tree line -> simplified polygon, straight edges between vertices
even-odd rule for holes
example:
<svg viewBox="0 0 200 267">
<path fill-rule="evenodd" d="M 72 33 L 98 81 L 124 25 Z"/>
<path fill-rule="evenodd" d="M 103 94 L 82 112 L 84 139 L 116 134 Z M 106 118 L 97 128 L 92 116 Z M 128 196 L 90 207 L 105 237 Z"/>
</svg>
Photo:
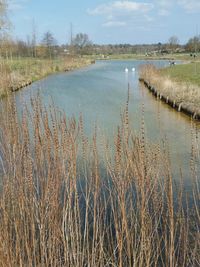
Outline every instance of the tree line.
<svg viewBox="0 0 200 267">
<path fill-rule="evenodd" d="M 104 54 L 102 55 L 123 54 L 144 54 L 149 55 L 153 53 L 167 54 L 168 53 L 181 53 L 185 52 L 192 53 L 200 53 L 200 36 L 195 36 L 189 39 L 185 46 L 175 42 L 170 38 L 171 42 L 166 43 L 144 44 L 138 44 L 134 45 L 130 44 L 109 44 L 101 45 L 92 43 L 87 34 L 83 33 L 79 33 L 73 38 L 72 43 L 68 44 L 59 45 L 56 39 L 53 34 L 48 30 L 43 36 L 39 43 L 35 43 L 33 38 L 29 38 L 25 41 L 20 39 L 15 40 L 10 37 L 6 37 L 4 36 L 0 38 L 0 46 L 1 56 L 5 57 L 8 56 L 41 57 L 45 57 L 52 58 L 58 55 L 63 54 L 88 55 L 92 54 L 97 55 Z"/>
<path fill-rule="evenodd" d="M 86 33 L 79 33 L 72 37 L 70 43 L 61 45 L 58 45 L 58 43 L 52 32 L 48 31 L 43 34 L 41 40 L 38 40 L 34 24 L 31 35 L 27 37 L 27 40 L 23 40 L 19 39 L 15 40 L 10 35 L 8 30 L 9 28 L 9 21 L 7 15 L 7 11 L 8 5 L 6 0 L 0 0 L 0 55 L 4 57 L 14 57 L 16 56 L 53 58 L 57 56 L 63 54 L 72 55 L 92 55 L 90 54 L 99 55 L 126 54 L 143 54 L 150 55 L 153 53 L 160 53 L 160 54 L 188 52 L 194 54 L 200 52 L 200 35 L 195 36 L 190 38 L 186 44 L 181 45 L 177 36 L 171 36 L 168 41 L 164 43 L 144 44 L 106 44 L 104 45 L 94 44 Z"/>
</svg>

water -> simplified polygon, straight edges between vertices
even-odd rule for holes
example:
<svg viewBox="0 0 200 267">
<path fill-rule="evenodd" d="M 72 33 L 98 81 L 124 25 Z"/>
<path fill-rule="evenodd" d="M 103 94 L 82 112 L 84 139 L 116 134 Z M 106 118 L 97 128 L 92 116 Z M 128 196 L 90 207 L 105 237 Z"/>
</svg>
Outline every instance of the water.
<svg viewBox="0 0 200 267">
<path fill-rule="evenodd" d="M 67 114 L 68 117 L 74 116 L 78 118 L 82 113 L 84 120 L 84 125 L 86 134 L 91 135 L 94 129 L 95 124 L 98 125 L 99 131 L 111 138 L 116 131 L 117 126 L 120 122 L 120 112 L 125 106 L 127 96 L 128 82 L 130 85 L 130 99 L 129 112 L 131 126 L 136 132 L 140 130 L 142 118 L 142 107 L 144 106 L 145 131 L 149 139 L 154 142 L 162 142 L 162 138 L 167 138 L 169 144 L 170 152 L 173 164 L 173 176 L 178 179 L 180 167 L 182 168 L 183 176 L 186 182 L 190 183 L 190 166 L 191 144 L 192 140 L 191 135 L 191 123 L 189 118 L 183 114 L 177 112 L 161 102 L 156 100 L 148 91 L 146 88 L 139 86 L 138 77 L 139 65 L 146 63 L 145 61 L 99 61 L 96 64 L 83 69 L 72 72 L 53 75 L 35 83 L 16 94 L 19 107 L 21 101 L 29 102 L 30 95 L 34 95 L 39 91 L 42 98 L 46 105 L 52 98 L 56 106 Z M 168 65 L 168 61 L 156 61 L 150 62 L 162 68 Z M 199 141 L 200 133 L 200 128 L 199 123 L 196 123 L 197 131 L 197 138 Z M 125 73 L 125 68 L 129 69 L 129 73 Z M 132 68 L 135 68 L 135 72 L 131 72 Z"/>
</svg>

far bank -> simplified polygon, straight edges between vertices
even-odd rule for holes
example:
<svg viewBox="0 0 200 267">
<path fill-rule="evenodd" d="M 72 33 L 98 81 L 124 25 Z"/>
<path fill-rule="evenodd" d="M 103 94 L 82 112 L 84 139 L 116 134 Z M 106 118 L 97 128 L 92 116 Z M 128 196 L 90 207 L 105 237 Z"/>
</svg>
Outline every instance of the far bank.
<svg viewBox="0 0 200 267">
<path fill-rule="evenodd" d="M 63 57 L 52 59 L 45 59 L 29 57 L 27 58 L 22 57 L 18 58 L 0 59 L 0 77 L 1 75 L 0 84 L 0 98 L 4 97 L 9 94 L 13 92 L 17 91 L 26 86 L 31 84 L 33 82 L 41 79 L 51 74 L 59 72 L 70 71 L 81 68 L 90 65 L 92 61 L 88 58 L 76 57 Z"/>
</svg>

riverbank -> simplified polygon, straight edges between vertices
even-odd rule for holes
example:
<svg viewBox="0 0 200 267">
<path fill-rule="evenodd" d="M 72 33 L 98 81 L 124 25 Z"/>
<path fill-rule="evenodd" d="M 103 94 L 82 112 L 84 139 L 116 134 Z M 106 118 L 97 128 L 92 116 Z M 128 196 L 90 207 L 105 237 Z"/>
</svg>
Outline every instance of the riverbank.
<svg viewBox="0 0 200 267">
<path fill-rule="evenodd" d="M 92 58 L 96 60 L 148 60 L 146 61 L 155 60 L 180 60 L 188 62 L 192 61 L 190 60 L 192 59 L 190 54 L 188 53 L 180 53 L 158 54 L 142 54 L 130 53 L 128 54 L 105 54 L 97 55 L 83 56 L 86 58 L 88 57 Z"/>
<path fill-rule="evenodd" d="M 147 88 L 158 98 L 170 105 L 174 108 L 180 112 L 181 111 L 195 119 L 200 119 L 200 87 L 196 84 L 183 78 L 182 79 L 174 79 L 170 76 L 165 74 L 169 69 L 163 70 L 158 70 L 155 66 L 151 65 L 144 65 L 140 70 L 140 81 L 144 83 Z M 173 67 L 171 67 L 171 71 L 173 74 Z M 184 78 L 184 74 L 183 75 Z"/>
<path fill-rule="evenodd" d="M 0 82 L 0 98 L 4 97 L 12 92 L 17 91 L 26 86 L 31 84 L 33 82 L 42 78 L 46 76 L 57 72 L 70 71 L 81 68 L 90 64 L 91 64 L 91 60 L 89 59 L 77 57 L 65 57 L 63 58 L 58 58 L 50 60 L 49 59 L 27 58 L 19 58 L 9 59 L 5 60 L 5 59 L 1 60 L 0 65 L 0 73 L 1 77 Z"/>
<path fill-rule="evenodd" d="M 178 82 L 185 82 L 190 83 L 195 85 L 200 86 L 200 61 L 194 61 L 190 62 L 184 62 L 187 64 L 181 64 L 175 65 L 171 67 L 161 69 L 160 72 L 162 75 L 167 76 L 173 80 L 177 81 Z"/>
</svg>

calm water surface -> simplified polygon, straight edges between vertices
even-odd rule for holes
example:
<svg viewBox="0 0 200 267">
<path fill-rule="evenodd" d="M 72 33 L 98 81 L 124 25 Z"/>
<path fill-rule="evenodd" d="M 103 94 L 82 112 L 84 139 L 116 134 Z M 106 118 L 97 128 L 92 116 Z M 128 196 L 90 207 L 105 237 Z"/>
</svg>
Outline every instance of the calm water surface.
<svg viewBox="0 0 200 267">
<path fill-rule="evenodd" d="M 142 114 L 141 110 L 143 105 L 145 112 L 144 117 L 147 136 L 152 142 L 162 142 L 162 138 L 167 138 L 174 169 L 173 173 L 175 178 L 179 177 L 179 171 L 181 166 L 185 181 L 190 183 L 190 173 L 191 137 L 191 124 L 190 119 L 183 114 L 174 111 L 166 105 L 157 100 L 149 93 L 147 89 L 139 86 L 138 79 L 138 75 L 139 65 L 147 63 L 144 61 L 99 61 L 96 64 L 84 69 L 72 72 L 53 75 L 35 83 L 20 92 L 17 93 L 18 106 L 24 100 L 29 103 L 29 97 L 39 91 L 45 104 L 53 99 L 55 105 L 65 112 L 69 118 L 73 115 L 78 118 L 81 112 L 84 118 L 85 131 L 89 136 L 94 129 L 94 125 L 97 124 L 101 132 L 111 137 L 116 130 L 116 128 L 120 121 L 120 110 L 121 112 L 126 104 L 128 83 L 130 84 L 130 122 L 133 129 L 137 132 L 141 126 Z M 168 65 L 168 61 L 154 61 L 153 64 L 162 67 Z M 199 141 L 200 136 L 200 125 L 196 122 L 197 131 L 196 136 Z M 129 67 L 129 72 L 125 74 L 124 69 Z M 137 70 L 134 72 L 130 71 L 133 67 Z"/>
</svg>

